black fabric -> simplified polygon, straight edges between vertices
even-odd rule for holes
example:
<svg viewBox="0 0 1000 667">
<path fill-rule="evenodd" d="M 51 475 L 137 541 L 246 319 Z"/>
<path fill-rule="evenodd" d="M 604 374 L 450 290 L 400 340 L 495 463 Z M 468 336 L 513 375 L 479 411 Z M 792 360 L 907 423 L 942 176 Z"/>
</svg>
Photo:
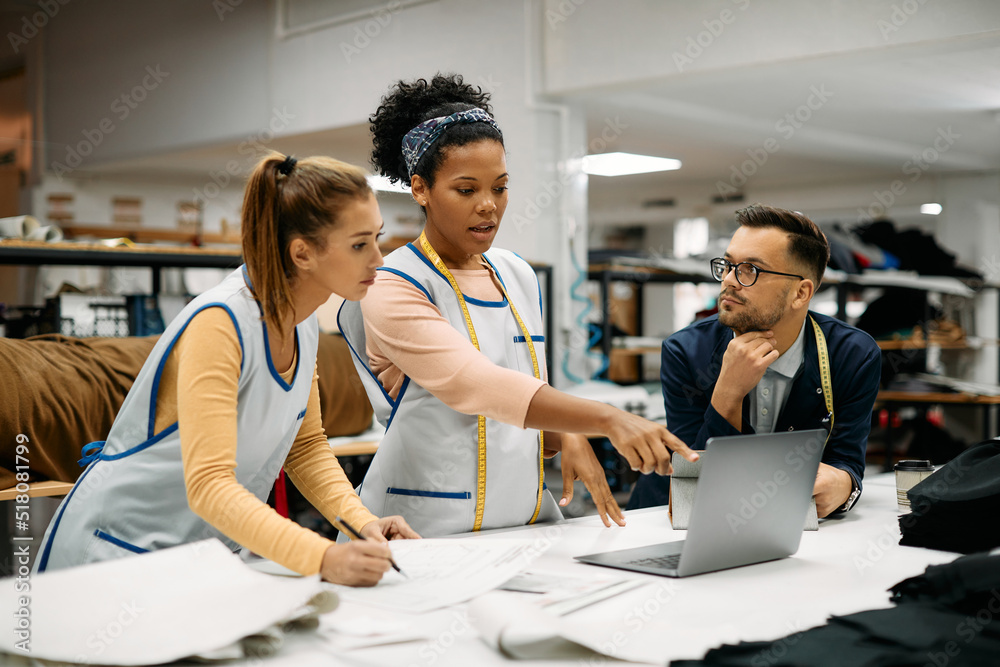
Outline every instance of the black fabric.
<svg viewBox="0 0 1000 667">
<path fill-rule="evenodd" d="M 925 275 L 952 276 L 962 278 L 982 279 L 982 275 L 957 265 L 955 255 L 938 246 L 933 236 L 914 228 L 897 231 L 892 221 L 879 220 L 854 228 L 855 233 L 865 242 L 877 246 L 899 258 L 901 270 L 910 270 Z"/>
<path fill-rule="evenodd" d="M 908 337 L 916 325 L 920 324 L 926 329 L 926 322 L 940 317 L 940 310 L 928 307 L 926 291 L 906 288 L 886 288 L 883 295 L 870 302 L 858 320 L 855 326 L 876 339 L 886 339 L 897 333 Z M 927 361 L 926 350 L 908 347 L 900 350 L 883 350 L 880 386 L 886 388 L 900 373 L 922 373 L 926 371 Z"/>
<path fill-rule="evenodd" d="M 906 459 L 925 459 L 930 460 L 936 465 L 942 465 L 954 459 L 968 448 L 969 443 L 953 435 L 943 428 L 927 421 L 925 417 L 921 416 L 914 419 L 904 421 L 901 431 L 913 433 L 906 450 Z M 928 390 L 940 392 L 944 391 L 938 387 Z M 892 383 L 889 388 L 896 389 L 896 383 Z"/>
<path fill-rule="evenodd" d="M 974 614 L 980 609 L 987 606 L 992 598 L 1000 598 L 1000 554 L 991 556 L 985 552 L 962 557 L 948 564 L 929 566 L 923 574 L 901 581 L 890 589 L 892 601 L 896 603 L 919 602 L 939 602 L 967 614 Z"/>
<path fill-rule="evenodd" d="M 940 317 L 940 311 L 933 308 L 928 311 L 927 294 L 926 290 L 903 288 L 886 288 L 881 296 L 871 301 L 854 325 L 877 339 L 887 337 L 894 333 L 911 330 L 915 325 Z"/>
<path fill-rule="evenodd" d="M 676 660 L 669 663 L 675 667 L 713 666 L 796 667 L 807 665 L 822 667 L 880 667 L 910 665 L 944 667 L 976 667 L 1000 664 L 1000 556 L 982 554 L 959 559 L 949 564 L 928 567 L 924 574 L 901 582 L 892 588 L 895 607 L 830 618 L 827 624 L 769 642 L 744 642 L 712 649 L 700 660 Z"/>
<path fill-rule="evenodd" d="M 988 440 L 968 449 L 908 491 L 912 512 L 899 518 L 902 545 L 917 546 L 964 553 L 984 551 L 1000 546 L 1000 445 L 1000 440 Z"/>
</svg>

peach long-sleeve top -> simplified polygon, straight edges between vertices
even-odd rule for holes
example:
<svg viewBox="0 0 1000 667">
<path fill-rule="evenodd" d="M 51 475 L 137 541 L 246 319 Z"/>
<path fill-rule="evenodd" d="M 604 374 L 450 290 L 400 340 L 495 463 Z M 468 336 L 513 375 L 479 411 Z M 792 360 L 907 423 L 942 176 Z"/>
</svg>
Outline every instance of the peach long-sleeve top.
<svg viewBox="0 0 1000 667">
<path fill-rule="evenodd" d="M 197 314 L 185 329 L 165 363 L 156 404 L 155 428 L 158 432 L 179 420 L 182 457 L 189 506 L 196 514 L 230 538 L 256 553 L 303 574 L 318 574 L 325 552 L 334 542 L 283 517 L 238 482 L 235 475 L 237 442 L 237 392 L 242 356 L 237 333 L 225 309 L 211 307 Z M 322 425 L 317 376 L 314 369 L 310 396 L 305 416 L 283 467 L 301 493 L 330 520 L 340 515 L 358 529 L 376 518 L 361 503 L 328 444 Z M 292 382 L 298 359 L 281 376 L 287 382 Z"/>
<path fill-rule="evenodd" d="M 421 290 L 405 279 L 387 271 L 378 271 L 375 283 L 361 302 L 366 334 L 366 350 L 372 371 L 391 397 L 395 398 L 407 376 L 451 408 L 465 414 L 478 414 L 505 423 L 523 427 L 531 400 L 545 382 L 519 371 L 498 366 L 472 345 L 464 332 L 455 328 Z M 485 263 L 481 269 L 450 270 L 464 295 L 480 300 L 495 301 L 504 298 Z"/>
</svg>

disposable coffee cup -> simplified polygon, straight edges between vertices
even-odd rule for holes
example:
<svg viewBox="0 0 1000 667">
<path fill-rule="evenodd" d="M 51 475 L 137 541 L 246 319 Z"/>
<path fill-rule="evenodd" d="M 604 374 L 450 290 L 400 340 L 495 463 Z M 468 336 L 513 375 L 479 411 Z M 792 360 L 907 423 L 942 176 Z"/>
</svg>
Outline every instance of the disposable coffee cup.
<svg viewBox="0 0 1000 667">
<path fill-rule="evenodd" d="M 897 504 L 900 512 L 910 512 L 911 508 L 907 493 L 914 486 L 933 473 L 935 469 L 929 460 L 901 460 L 894 466 L 897 494 Z"/>
</svg>

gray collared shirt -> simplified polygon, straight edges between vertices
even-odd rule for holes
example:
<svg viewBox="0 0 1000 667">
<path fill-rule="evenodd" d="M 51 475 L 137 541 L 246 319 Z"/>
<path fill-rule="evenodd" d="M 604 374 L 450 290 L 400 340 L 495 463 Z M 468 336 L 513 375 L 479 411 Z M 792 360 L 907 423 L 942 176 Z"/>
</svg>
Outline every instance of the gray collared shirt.
<svg viewBox="0 0 1000 667">
<path fill-rule="evenodd" d="M 768 367 L 755 389 L 750 392 L 750 421 L 756 433 L 773 433 L 779 413 L 783 408 L 787 399 L 788 391 L 804 360 L 804 350 L 805 322 L 795 342 L 774 362 Z"/>
</svg>

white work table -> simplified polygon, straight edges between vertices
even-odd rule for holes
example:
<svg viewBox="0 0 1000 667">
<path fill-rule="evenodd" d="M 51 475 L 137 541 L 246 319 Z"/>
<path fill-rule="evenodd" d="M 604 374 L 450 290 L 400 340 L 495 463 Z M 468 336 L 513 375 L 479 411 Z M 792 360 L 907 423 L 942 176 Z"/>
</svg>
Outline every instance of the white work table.
<svg viewBox="0 0 1000 667">
<path fill-rule="evenodd" d="M 900 546 L 894 477 L 881 475 L 866 480 L 864 493 L 856 507 L 846 518 L 822 521 L 818 531 L 804 533 L 799 551 L 791 558 L 687 578 L 676 579 L 597 568 L 574 561 L 573 556 L 683 539 L 687 531 L 672 531 L 665 507 L 625 513 L 628 526 L 605 528 L 595 516 L 558 523 L 480 533 L 478 539 L 519 538 L 550 546 L 532 566 L 532 570 L 615 573 L 644 580 L 648 584 L 564 616 L 580 623 L 601 622 L 607 629 L 606 641 L 621 646 L 631 642 L 655 642 L 662 647 L 662 664 L 676 658 L 698 658 L 723 643 L 776 639 L 824 623 L 828 617 L 890 606 L 887 589 L 898 581 L 923 572 L 927 565 L 949 562 L 958 554 Z M 276 656 L 253 664 L 301 666 L 315 664 L 432 666 L 509 664 L 513 662 L 482 642 L 468 620 L 464 605 L 421 615 L 401 614 L 346 601 L 322 619 L 320 631 L 293 636 Z M 407 622 L 428 640 L 344 651 L 334 647 L 326 626 L 339 615 Z M 579 659 L 567 661 L 516 661 L 518 665 L 591 664 Z"/>
</svg>

